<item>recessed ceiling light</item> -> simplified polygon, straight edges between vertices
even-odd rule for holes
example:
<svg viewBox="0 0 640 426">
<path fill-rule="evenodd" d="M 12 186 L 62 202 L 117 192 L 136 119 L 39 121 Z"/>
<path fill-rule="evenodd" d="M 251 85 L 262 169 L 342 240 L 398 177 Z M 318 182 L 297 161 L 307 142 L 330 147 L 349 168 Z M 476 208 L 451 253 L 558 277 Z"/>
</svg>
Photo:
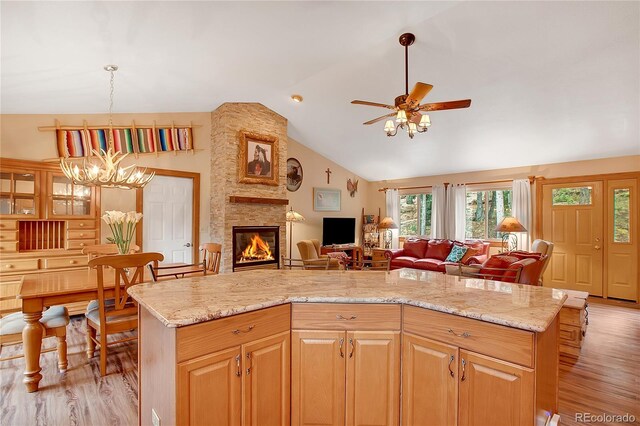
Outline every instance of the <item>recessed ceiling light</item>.
<svg viewBox="0 0 640 426">
<path fill-rule="evenodd" d="M 297 94 L 293 94 L 292 96 L 291 94 L 291 98 L 294 102 L 301 103 L 303 101 L 303 97 L 302 96 Z"/>
</svg>

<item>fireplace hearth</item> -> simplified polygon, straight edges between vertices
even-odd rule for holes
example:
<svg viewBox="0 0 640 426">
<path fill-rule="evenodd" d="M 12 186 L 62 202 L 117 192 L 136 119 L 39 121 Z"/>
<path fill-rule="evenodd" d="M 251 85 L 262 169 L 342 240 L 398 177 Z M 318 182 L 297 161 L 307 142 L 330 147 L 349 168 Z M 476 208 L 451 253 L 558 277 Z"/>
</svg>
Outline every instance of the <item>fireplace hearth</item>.
<svg viewBox="0 0 640 426">
<path fill-rule="evenodd" d="M 265 268 L 279 268 L 279 226 L 233 226 L 232 231 L 233 259 L 233 271 L 246 269 Z"/>
</svg>

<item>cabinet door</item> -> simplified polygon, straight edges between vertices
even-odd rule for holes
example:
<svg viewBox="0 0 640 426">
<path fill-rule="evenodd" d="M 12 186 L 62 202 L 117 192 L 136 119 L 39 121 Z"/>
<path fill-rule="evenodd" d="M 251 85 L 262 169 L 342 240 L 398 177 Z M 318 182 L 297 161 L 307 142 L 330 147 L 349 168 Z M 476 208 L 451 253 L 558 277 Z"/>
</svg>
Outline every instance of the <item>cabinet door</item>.
<svg viewBox="0 0 640 426">
<path fill-rule="evenodd" d="M 34 170 L 3 167 L 0 173 L 0 216 L 5 217 L 12 217 L 36 219 L 39 218 L 39 201 L 40 179 L 40 172 Z"/>
<path fill-rule="evenodd" d="M 294 331 L 292 333 L 292 369 L 291 404 L 292 421 L 293 425 L 344 425 L 345 421 L 345 341 L 346 335 L 344 331 Z"/>
<path fill-rule="evenodd" d="M 346 399 L 346 425 L 397 425 L 399 420 L 400 378 L 400 332 L 394 331 L 356 331 L 347 333 L 345 355 L 347 362 Z"/>
<path fill-rule="evenodd" d="M 73 218 L 94 217 L 96 210 L 95 195 L 96 189 L 93 187 L 73 184 L 68 178 L 61 173 L 49 172 L 47 175 L 47 218 Z"/>
<path fill-rule="evenodd" d="M 241 363 L 241 347 L 235 347 L 178 364 L 177 379 L 177 424 L 186 425 L 202 425 L 206 424 L 225 425 L 241 425 L 242 382 Z"/>
<path fill-rule="evenodd" d="M 290 424 L 290 334 L 288 331 L 273 336 L 251 342 L 243 345 L 244 372 L 243 377 L 243 426 L 252 425 L 283 426 Z"/>
<path fill-rule="evenodd" d="M 456 425 L 458 398 L 458 348 L 413 335 L 404 333 L 403 338 L 402 363 L 403 367 L 402 378 L 402 425 Z"/>
<path fill-rule="evenodd" d="M 460 373 L 459 416 L 461 426 L 474 425 L 512 426 L 525 425 L 532 425 L 534 420 L 534 374 L 533 370 L 471 352 L 460 350 Z"/>
</svg>

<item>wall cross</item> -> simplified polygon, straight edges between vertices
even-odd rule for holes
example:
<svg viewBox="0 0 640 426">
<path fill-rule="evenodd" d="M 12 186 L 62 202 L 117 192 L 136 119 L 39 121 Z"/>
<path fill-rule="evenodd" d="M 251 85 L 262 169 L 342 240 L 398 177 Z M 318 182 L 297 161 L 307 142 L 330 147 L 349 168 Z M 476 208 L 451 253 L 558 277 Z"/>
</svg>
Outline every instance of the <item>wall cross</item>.
<svg viewBox="0 0 640 426">
<path fill-rule="evenodd" d="M 331 168 L 326 168 L 328 169 L 324 172 L 327 174 L 327 184 L 331 183 L 330 182 L 330 174 L 332 173 L 330 169 Z"/>
</svg>

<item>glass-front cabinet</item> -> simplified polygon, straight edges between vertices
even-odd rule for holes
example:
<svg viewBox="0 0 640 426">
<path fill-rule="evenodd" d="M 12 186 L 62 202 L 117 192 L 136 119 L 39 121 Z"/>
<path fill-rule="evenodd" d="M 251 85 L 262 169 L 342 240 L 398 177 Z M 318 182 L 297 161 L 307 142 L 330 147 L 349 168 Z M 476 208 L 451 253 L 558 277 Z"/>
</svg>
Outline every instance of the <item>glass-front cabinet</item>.
<svg viewBox="0 0 640 426">
<path fill-rule="evenodd" d="M 47 218 L 58 218 L 65 217 L 69 218 L 92 217 L 95 215 L 95 189 L 92 187 L 74 184 L 66 177 L 61 173 L 49 172 L 47 182 Z"/>
<path fill-rule="evenodd" d="M 38 218 L 39 211 L 38 207 L 39 203 L 38 196 L 40 174 L 34 170 L 3 168 L 0 174 L 0 215 L 5 216 L 12 216 L 28 218 Z"/>
</svg>

